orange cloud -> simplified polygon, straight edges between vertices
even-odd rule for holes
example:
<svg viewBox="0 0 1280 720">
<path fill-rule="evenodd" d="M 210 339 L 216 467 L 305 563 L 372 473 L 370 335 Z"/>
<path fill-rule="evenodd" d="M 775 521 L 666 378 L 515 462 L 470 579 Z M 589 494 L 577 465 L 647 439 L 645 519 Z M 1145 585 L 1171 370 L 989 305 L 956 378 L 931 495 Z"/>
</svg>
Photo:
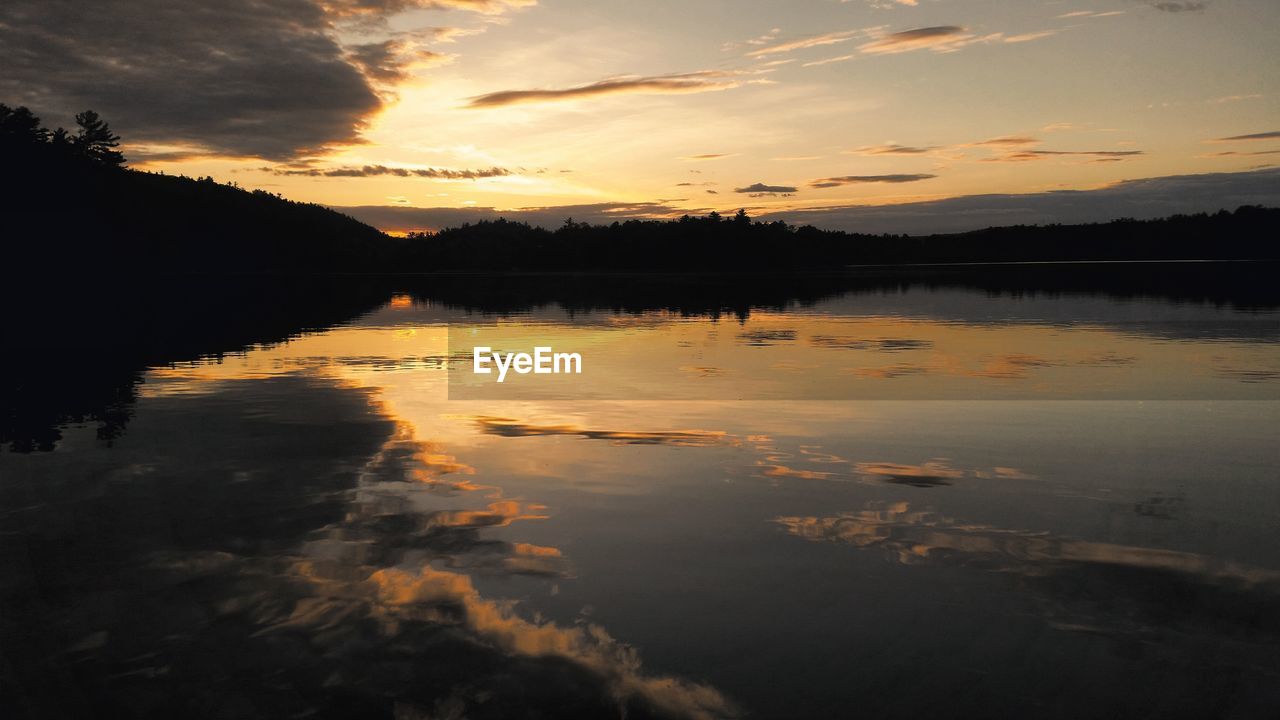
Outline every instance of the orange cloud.
<svg viewBox="0 0 1280 720">
<path fill-rule="evenodd" d="M 688 94 L 719 91 L 737 87 L 742 83 L 730 73 L 715 71 L 703 71 L 692 73 L 673 75 L 642 77 L 628 77 L 609 79 L 586 85 L 561 89 L 508 90 L 485 94 L 472 98 L 466 107 L 472 108 L 489 108 L 518 104 L 562 101 L 627 94 Z"/>
<path fill-rule="evenodd" d="M 750 57 L 757 57 L 840 43 L 851 39 L 865 32 L 864 30 L 848 30 L 807 37 L 762 48 L 746 53 Z"/>
<path fill-rule="evenodd" d="M 915 29 L 889 34 L 858 47 L 862 53 L 889 54 L 907 52 L 922 49 L 949 50 L 973 38 L 962 26 L 936 26 Z"/>
<path fill-rule="evenodd" d="M 885 155 L 920 155 L 928 153 L 938 148 L 932 147 L 917 147 L 905 146 L 894 143 L 887 143 L 881 145 L 860 147 L 852 150 L 846 151 L 842 154 L 848 154 L 868 156 Z"/>
<path fill-rule="evenodd" d="M 1001 147 L 1031 145 L 1037 144 L 1041 141 L 1037 138 L 1026 136 L 1003 136 L 989 139 L 971 144 L 976 147 L 985 146 L 994 146 Z"/>
</svg>

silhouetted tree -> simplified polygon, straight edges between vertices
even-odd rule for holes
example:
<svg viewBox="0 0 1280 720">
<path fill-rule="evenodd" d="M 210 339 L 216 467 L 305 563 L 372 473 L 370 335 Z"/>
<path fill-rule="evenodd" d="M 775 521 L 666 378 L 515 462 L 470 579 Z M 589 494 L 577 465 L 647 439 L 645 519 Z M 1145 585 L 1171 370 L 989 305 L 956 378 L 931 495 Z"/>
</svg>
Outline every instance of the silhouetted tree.
<svg viewBox="0 0 1280 720">
<path fill-rule="evenodd" d="M 43 143 L 48 139 L 49 133 L 40 123 L 40 119 L 24 106 L 13 108 L 0 104 L 0 141 L 7 145 Z"/>
<path fill-rule="evenodd" d="M 90 109 L 75 115 L 76 122 L 80 129 L 72 142 L 81 154 L 107 165 L 119 166 L 126 162 L 123 154 L 115 149 L 119 144 L 120 137 L 114 134 L 106 121 L 102 120 L 98 114 Z"/>
</svg>

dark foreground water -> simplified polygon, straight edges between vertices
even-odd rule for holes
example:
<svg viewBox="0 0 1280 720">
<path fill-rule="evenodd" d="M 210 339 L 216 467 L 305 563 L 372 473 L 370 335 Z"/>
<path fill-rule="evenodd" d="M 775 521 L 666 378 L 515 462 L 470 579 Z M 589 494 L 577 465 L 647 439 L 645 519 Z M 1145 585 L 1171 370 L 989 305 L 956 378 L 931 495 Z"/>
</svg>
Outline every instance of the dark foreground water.
<svg viewBox="0 0 1280 720">
<path fill-rule="evenodd" d="M 871 289 L 718 304 L 701 296 L 665 304 L 662 293 L 587 303 L 389 293 L 385 303 L 349 322 L 220 357 L 151 365 L 102 409 L 43 413 L 68 421 L 35 432 L 9 417 L 10 449 L 0 454 L 0 712 L 5 717 L 426 718 L 1277 717 L 1280 696 L 1280 318 L 1273 305 L 1151 294 L 1002 292 L 980 284 L 893 283 Z M 462 373 L 465 333 L 582 349 L 589 371 L 569 385 L 480 387 Z M 85 356 L 61 365 L 71 385 L 96 362 Z"/>
</svg>

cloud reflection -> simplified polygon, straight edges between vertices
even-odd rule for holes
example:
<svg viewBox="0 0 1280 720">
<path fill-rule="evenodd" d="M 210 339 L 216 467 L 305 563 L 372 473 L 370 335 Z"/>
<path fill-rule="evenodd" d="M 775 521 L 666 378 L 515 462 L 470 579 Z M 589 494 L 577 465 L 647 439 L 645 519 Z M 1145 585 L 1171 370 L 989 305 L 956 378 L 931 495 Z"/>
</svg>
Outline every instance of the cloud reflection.
<svg viewBox="0 0 1280 720">
<path fill-rule="evenodd" d="M 617 444 L 644 445 L 662 445 L 702 447 L 724 444 L 736 444 L 736 439 L 723 431 L 698 430 L 644 431 L 597 430 L 569 424 L 543 425 L 532 424 L 509 418 L 483 416 L 472 418 L 484 434 L 513 437 L 573 436 L 597 440 L 608 440 Z"/>
<path fill-rule="evenodd" d="M 1235 634 L 1247 643 L 1266 643 L 1280 635 L 1280 626 L 1267 618 L 1280 590 L 1280 571 L 1190 552 L 1080 539 L 1044 532 L 1002 529 L 994 526 L 959 522 L 935 512 L 915 510 L 906 502 L 870 505 L 868 509 L 828 517 L 782 516 L 773 520 L 790 534 L 814 542 L 846 543 L 860 548 L 881 550 L 889 559 L 906 565 L 945 564 L 984 570 L 1020 580 L 1018 586 L 1040 601 L 1052 625 L 1067 630 L 1161 636 L 1170 643 L 1183 641 L 1179 633 Z M 1177 594 L 1183 602 L 1175 610 L 1167 601 L 1168 594 Z M 1173 636 L 1166 635 L 1171 624 L 1182 625 Z"/>
</svg>

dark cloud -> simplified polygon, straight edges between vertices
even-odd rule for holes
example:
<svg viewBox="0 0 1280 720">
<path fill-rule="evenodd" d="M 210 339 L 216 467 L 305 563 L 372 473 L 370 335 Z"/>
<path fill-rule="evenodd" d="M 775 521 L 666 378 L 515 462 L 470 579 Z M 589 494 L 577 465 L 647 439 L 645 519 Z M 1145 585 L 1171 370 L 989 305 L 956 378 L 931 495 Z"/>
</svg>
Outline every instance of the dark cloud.
<svg viewBox="0 0 1280 720">
<path fill-rule="evenodd" d="M 514 174 L 511 170 L 499 167 L 474 170 L 461 170 L 430 168 L 411 168 L 391 167 L 380 165 L 365 165 L 358 167 L 307 168 L 277 167 L 279 168 L 263 168 L 275 175 L 290 176 L 321 177 L 339 177 L 350 178 L 383 176 L 446 179 L 473 179 L 508 176 Z"/>
<path fill-rule="evenodd" d="M 733 154 L 729 153 L 709 153 L 707 154 L 702 154 L 683 157 L 680 159 L 696 161 L 710 160 L 733 156 Z"/>
<path fill-rule="evenodd" d="M 88 107 L 99 111 L 129 143 L 189 146 L 203 153 L 285 159 L 357 142 L 367 119 L 384 106 L 378 89 L 401 80 L 408 69 L 446 58 L 422 47 L 427 40 L 445 41 L 460 30 L 433 28 L 426 34 L 398 33 L 393 39 L 343 47 L 334 23 L 372 25 L 394 12 L 421 7 L 466 9 L 487 14 L 534 3 L 530 0 L 196 0 L 181 2 L 165 0 L 8 0 L 0 5 L 0 47 L 4 48 L 0 95 L 7 103 L 28 105 L 54 124 L 68 124 L 73 114 Z"/>
<path fill-rule="evenodd" d="M 561 89 L 510 90 L 485 94 L 472 98 L 467 105 L 472 108 L 498 107 L 515 104 L 558 101 L 625 94 L 686 94 L 716 91 L 737 87 L 740 83 L 727 73 L 712 70 L 685 74 L 644 77 L 629 77 L 609 79 L 586 85 Z"/>
<path fill-rule="evenodd" d="M 879 206 L 864 205 L 803 209 L 757 215 L 758 220 L 777 220 L 856 232 L 921 234 L 939 232 L 963 232 L 998 225 L 1100 222 L 1122 217 L 1149 219 L 1180 213 L 1209 212 L 1246 205 L 1280 206 L 1280 169 L 1266 169 L 1249 172 L 1171 176 L 1122 181 L 1101 189 L 1052 191 L 1039 193 L 976 195 L 921 202 Z"/>
<path fill-rule="evenodd" d="M 756 196 L 774 194 L 791 194 L 797 192 L 797 188 L 791 186 L 769 185 L 757 182 L 751 185 L 734 189 L 734 193 L 745 194 Z"/>
<path fill-rule="evenodd" d="M 351 48 L 349 56 L 354 63 L 359 66 L 365 75 L 372 80 L 384 82 L 393 82 L 402 78 L 403 72 L 398 62 L 399 42 L 395 40 L 387 40 L 382 42 L 363 44 Z"/>
<path fill-rule="evenodd" d="M 1280 131 L 1265 132 L 1219 138 L 1210 142 L 1227 142 L 1246 141 L 1267 140 L 1280 139 Z"/>
<path fill-rule="evenodd" d="M 811 181 L 810 188 L 828 188 L 854 184 L 889 183 L 905 183 L 921 181 L 938 177 L 932 174 L 888 174 L 884 175 L 832 177 Z"/>
<path fill-rule="evenodd" d="M 448 61 L 449 56 L 420 47 L 416 41 L 405 38 L 395 38 L 384 41 L 362 44 L 351 47 L 348 53 L 348 59 L 359 68 L 368 79 L 376 83 L 390 85 L 405 79 L 412 68 Z"/>
<path fill-rule="evenodd" d="M 0 77 L 0 93 L 11 102 L 29 104 L 57 122 L 88 106 L 100 111 L 127 140 L 191 144 L 219 153 L 282 158 L 328 146 L 356 142 L 364 120 L 382 104 L 365 77 L 329 33 L 329 21 L 322 7 L 306 0 L 282 0 L 270 3 L 247 0 L 179 4 L 164 0 L 104 0 L 87 4 L 70 0 L 12 0 L 0 5 L 0 43 L 5 49 L 5 71 Z"/>
<path fill-rule="evenodd" d="M 537 5 L 537 0 L 324 0 L 322 3 L 328 11 L 338 16 L 383 15 L 414 9 L 458 9 L 490 14 L 497 14 L 510 9 Z"/>
</svg>

